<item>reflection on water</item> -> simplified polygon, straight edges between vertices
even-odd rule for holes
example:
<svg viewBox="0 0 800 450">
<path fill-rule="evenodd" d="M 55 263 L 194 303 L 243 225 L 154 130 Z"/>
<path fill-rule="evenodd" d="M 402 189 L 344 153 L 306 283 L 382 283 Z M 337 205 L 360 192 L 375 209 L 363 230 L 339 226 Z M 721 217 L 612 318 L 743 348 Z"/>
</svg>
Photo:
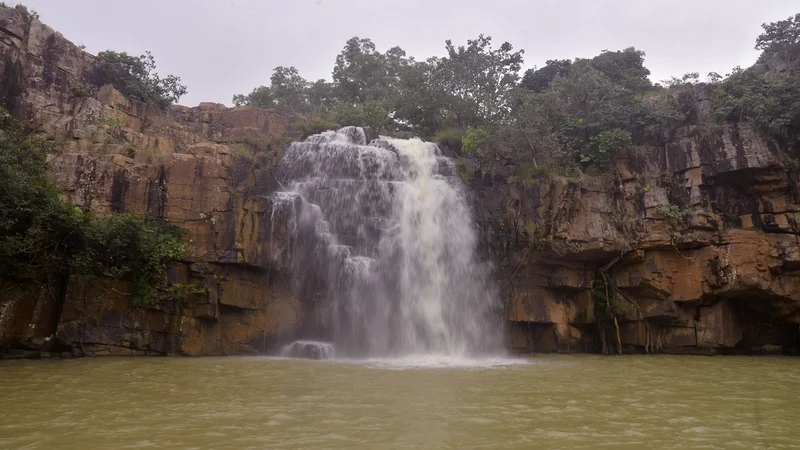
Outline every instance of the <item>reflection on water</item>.
<svg viewBox="0 0 800 450">
<path fill-rule="evenodd" d="M 260 449 L 265 448 L 560 448 L 791 448 L 800 444 L 800 359 L 787 357 L 555 356 L 524 361 L 490 360 L 477 362 L 434 358 L 356 362 L 309 361 L 254 358 L 138 358 L 0 362 L 0 448 L 53 449 L 162 448 Z"/>
</svg>

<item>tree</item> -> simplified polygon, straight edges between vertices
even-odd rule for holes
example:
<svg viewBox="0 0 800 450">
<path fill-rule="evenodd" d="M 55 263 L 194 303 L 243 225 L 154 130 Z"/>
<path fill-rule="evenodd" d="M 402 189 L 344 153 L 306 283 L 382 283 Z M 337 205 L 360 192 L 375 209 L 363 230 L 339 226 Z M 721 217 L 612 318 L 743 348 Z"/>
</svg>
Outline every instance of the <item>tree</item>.
<svg viewBox="0 0 800 450">
<path fill-rule="evenodd" d="M 243 106 L 245 105 L 263 108 L 271 108 L 275 106 L 275 102 L 274 95 L 270 87 L 262 85 L 254 89 L 251 93 L 246 96 L 241 94 L 237 94 L 233 96 L 233 103 L 237 106 Z"/>
<path fill-rule="evenodd" d="M 318 114 L 323 114 L 329 110 L 336 102 L 334 95 L 332 84 L 323 79 L 320 79 L 315 82 L 310 84 L 307 89 L 307 100 L 312 112 Z"/>
<path fill-rule="evenodd" d="M 765 56 L 774 55 L 778 56 L 788 63 L 796 59 L 800 56 L 800 12 L 793 17 L 790 17 L 784 20 L 761 24 L 764 31 L 756 40 L 755 49 L 763 51 L 761 59 L 763 60 Z"/>
<path fill-rule="evenodd" d="M 131 56 L 124 52 L 120 53 L 109 50 L 98 53 L 96 63 L 90 76 L 90 81 L 97 86 L 111 84 L 118 90 L 128 97 L 163 108 L 176 103 L 187 91 L 186 86 L 182 85 L 179 77 L 172 75 L 162 78 L 155 72 L 156 66 L 154 57 L 149 51 L 138 57 Z"/>
<path fill-rule="evenodd" d="M 353 37 L 346 42 L 345 46 L 337 57 L 333 72 L 334 89 L 337 96 L 341 101 L 353 103 L 361 103 L 371 100 L 378 100 L 386 93 L 386 89 L 390 84 L 390 77 L 394 74 L 387 73 L 387 67 L 385 63 L 385 57 L 378 52 L 374 43 L 369 39 L 361 39 L 357 37 Z"/>
<path fill-rule="evenodd" d="M 648 77 L 651 73 L 644 65 L 644 52 L 637 50 L 632 46 L 621 51 L 604 51 L 590 60 L 591 67 L 603 73 L 615 84 L 636 93 L 644 92 L 653 86 Z"/>
<path fill-rule="evenodd" d="M 523 87 L 533 92 L 541 92 L 549 88 L 552 81 L 557 77 L 567 76 L 570 72 L 572 65 L 571 60 L 547 60 L 545 66 L 538 69 L 535 67 L 526 71 L 520 84 Z"/>
<path fill-rule="evenodd" d="M 285 111 L 304 114 L 325 113 L 334 103 L 333 94 L 331 84 L 321 79 L 312 84 L 299 75 L 299 71 L 294 67 L 279 66 L 275 68 L 270 79 L 270 86 L 259 86 L 247 95 L 238 94 L 233 96 L 233 103 L 237 106 L 247 105 L 263 108 L 275 108 Z"/>
<path fill-rule="evenodd" d="M 308 112 L 310 108 L 310 103 L 308 100 L 308 93 L 309 83 L 303 78 L 299 74 L 298 70 L 294 67 L 288 67 L 280 66 L 275 68 L 271 80 L 271 93 L 276 106 L 282 110 L 295 112 L 299 113 Z"/>
<path fill-rule="evenodd" d="M 444 100 L 447 105 L 443 117 L 454 125 L 465 127 L 503 119 L 509 113 L 508 94 L 516 85 L 519 79 L 518 73 L 523 62 L 523 50 L 514 52 L 511 44 L 505 41 L 497 50 L 491 47 L 491 37 L 480 34 L 476 39 L 468 40 L 466 46 L 454 46 L 451 40 L 446 41 L 447 56 L 443 58 L 433 58 L 429 61 L 433 66 L 433 75 L 431 80 L 434 88 L 444 92 Z"/>
</svg>

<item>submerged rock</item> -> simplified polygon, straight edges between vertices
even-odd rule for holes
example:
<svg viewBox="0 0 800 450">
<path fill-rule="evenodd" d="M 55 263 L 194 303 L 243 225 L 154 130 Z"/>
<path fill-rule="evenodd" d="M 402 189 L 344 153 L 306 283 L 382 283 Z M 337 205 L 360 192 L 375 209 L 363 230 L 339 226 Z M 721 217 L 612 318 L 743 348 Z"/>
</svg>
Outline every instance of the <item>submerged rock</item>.
<svg viewBox="0 0 800 450">
<path fill-rule="evenodd" d="M 281 352 L 281 356 L 294 358 L 315 359 L 331 359 L 335 358 L 335 353 L 334 346 L 331 344 L 326 342 L 303 340 L 299 340 L 285 346 Z"/>
</svg>

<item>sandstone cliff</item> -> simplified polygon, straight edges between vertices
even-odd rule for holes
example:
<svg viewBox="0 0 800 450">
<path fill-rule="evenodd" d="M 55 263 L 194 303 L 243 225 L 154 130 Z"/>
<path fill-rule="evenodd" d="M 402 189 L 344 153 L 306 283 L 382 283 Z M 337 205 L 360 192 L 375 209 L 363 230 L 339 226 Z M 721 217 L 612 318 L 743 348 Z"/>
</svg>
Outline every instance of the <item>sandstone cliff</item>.
<svg viewBox="0 0 800 450">
<path fill-rule="evenodd" d="M 543 178 L 527 184 L 514 181 L 515 155 L 476 155 L 470 163 L 475 175 L 470 185 L 485 254 L 493 260 L 503 294 L 511 348 L 518 351 L 599 352 L 605 342 L 610 351 L 700 353 L 728 352 L 797 352 L 800 340 L 800 237 L 796 150 L 763 137 L 746 124 L 721 125 L 710 119 L 708 93 L 701 87 L 685 92 L 681 100 L 691 112 L 688 123 L 653 131 L 649 145 L 636 147 L 615 159 L 612 170 L 575 179 Z M 200 284 L 206 291 L 186 299 L 163 300 L 147 308 L 134 308 L 123 282 L 72 277 L 66 284 L 11 284 L 0 293 L 0 355 L 64 353 L 77 355 L 130 354 L 220 355 L 271 351 L 312 324 L 314 290 L 292 278 L 292 237 L 266 197 L 278 184 L 273 172 L 288 140 L 299 137 L 300 118 L 256 108 L 205 104 L 192 108 L 175 106 L 163 111 L 127 99 L 110 86 L 99 86 L 89 95 L 76 87 L 86 82 L 95 59 L 19 8 L 0 8 L 0 104 L 21 117 L 31 130 L 51 136 L 61 150 L 50 158 L 51 176 L 70 202 L 97 215 L 131 212 L 162 218 L 186 230 L 190 241 L 186 258 L 170 270 L 167 282 Z"/>
<path fill-rule="evenodd" d="M 270 171 L 281 158 L 286 140 L 296 135 L 298 118 L 248 107 L 232 109 L 216 104 L 203 104 L 194 108 L 174 106 L 164 112 L 127 99 L 110 86 L 99 86 L 91 96 L 76 88 L 85 83 L 95 58 L 66 40 L 63 36 L 29 16 L 25 8 L 0 7 L 0 103 L 21 118 L 32 131 L 47 134 L 61 150 L 50 157 L 51 178 L 70 202 L 97 215 L 130 212 L 161 218 L 187 231 L 189 242 L 186 259 L 170 270 L 169 283 L 193 283 L 205 288 L 206 295 L 195 295 L 185 301 L 162 301 L 148 308 L 133 308 L 125 282 L 72 277 L 65 286 L 56 284 L 30 285 L 11 283 L 0 295 L 0 353 L 69 352 L 73 354 L 166 354 L 207 355 L 261 352 L 292 336 L 304 313 L 284 268 L 270 264 L 268 237 L 272 234 L 271 207 L 261 194 L 272 190 Z"/>
<path fill-rule="evenodd" d="M 496 158 L 477 156 L 476 203 L 487 247 L 500 265 L 499 278 L 505 286 L 511 346 L 521 351 L 600 351 L 604 339 L 611 351 L 619 351 L 613 319 L 616 315 L 623 352 L 717 353 L 722 352 L 797 352 L 800 344 L 800 280 L 798 242 L 800 212 L 796 149 L 763 136 L 746 124 L 720 124 L 710 116 L 709 92 L 701 85 L 680 94 L 680 100 L 689 111 L 687 123 L 653 131 L 650 145 L 634 147 L 616 158 L 609 173 L 583 176 L 580 180 L 540 179 L 527 186 L 513 180 L 514 155 Z M 603 274 L 607 277 L 609 304 L 605 304 Z M 600 301 L 592 290 L 600 290 Z"/>
</svg>

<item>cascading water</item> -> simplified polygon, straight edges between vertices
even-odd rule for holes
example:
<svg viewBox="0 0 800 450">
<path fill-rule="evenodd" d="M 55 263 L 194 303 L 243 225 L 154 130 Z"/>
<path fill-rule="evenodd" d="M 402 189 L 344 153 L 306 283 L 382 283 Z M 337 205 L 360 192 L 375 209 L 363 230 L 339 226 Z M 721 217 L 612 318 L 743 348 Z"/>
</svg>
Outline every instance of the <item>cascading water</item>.
<svg viewBox="0 0 800 450">
<path fill-rule="evenodd" d="M 456 176 L 452 161 L 442 155 L 436 145 L 416 139 L 406 140 L 383 138 L 367 143 L 362 128 L 349 127 L 312 136 L 305 141 L 292 144 L 281 163 L 285 191 L 273 193 L 273 254 L 294 262 L 299 282 L 315 286 L 317 321 L 319 333 L 334 343 L 337 355 L 360 357 L 419 355 L 466 356 L 498 352 L 501 347 L 495 295 L 488 280 L 487 267 L 478 261 L 472 220 L 460 180 Z M 279 240 L 275 233 L 277 219 L 281 219 L 286 238 Z"/>
</svg>

